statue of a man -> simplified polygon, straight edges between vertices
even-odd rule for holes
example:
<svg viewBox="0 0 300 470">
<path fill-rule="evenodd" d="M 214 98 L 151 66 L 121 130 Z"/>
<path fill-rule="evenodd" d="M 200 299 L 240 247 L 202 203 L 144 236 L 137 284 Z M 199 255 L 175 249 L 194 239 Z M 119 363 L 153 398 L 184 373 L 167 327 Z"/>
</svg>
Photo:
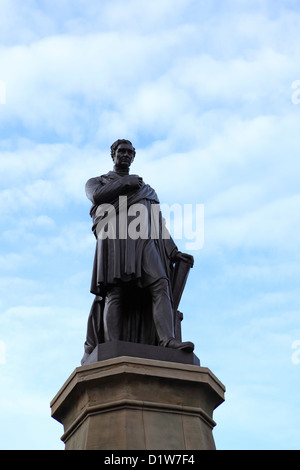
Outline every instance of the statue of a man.
<svg viewBox="0 0 300 470">
<path fill-rule="evenodd" d="M 95 296 L 88 321 L 87 334 L 84 359 L 99 343 L 116 340 L 130 341 L 156 345 L 193 352 L 194 346 L 192 342 L 184 342 L 175 337 L 174 324 L 174 310 L 172 290 L 172 281 L 174 273 L 174 265 L 180 261 L 192 266 L 194 257 L 180 252 L 163 224 L 161 215 L 153 218 L 153 214 L 160 214 L 159 201 L 155 191 L 138 176 L 129 174 L 129 170 L 135 156 L 135 150 L 129 140 L 117 140 L 111 147 L 111 154 L 114 164 L 113 170 L 104 175 L 89 179 L 86 184 L 86 194 L 93 204 L 90 213 L 93 220 L 93 231 L 97 239 L 91 286 L 91 291 Z M 136 231 L 130 233 L 130 226 L 133 222 Z M 139 208 L 139 219 L 135 208 Z"/>
</svg>

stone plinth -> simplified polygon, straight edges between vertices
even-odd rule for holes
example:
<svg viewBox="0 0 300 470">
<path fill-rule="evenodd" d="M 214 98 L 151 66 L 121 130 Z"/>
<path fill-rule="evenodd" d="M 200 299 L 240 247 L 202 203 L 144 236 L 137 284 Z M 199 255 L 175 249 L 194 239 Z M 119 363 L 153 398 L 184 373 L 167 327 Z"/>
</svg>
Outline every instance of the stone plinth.
<svg viewBox="0 0 300 470">
<path fill-rule="evenodd" d="M 225 388 L 207 367 L 169 362 L 150 359 L 121 356 L 77 367 L 51 402 L 52 417 L 64 425 L 64 433 L 61 439 L 65 442 L 66 450 L 181 450 L 216 449 L 212 433 L 214 425 L 213 410 L 224 401 Z"/>
<path fill-rule="evenodd" d="M 116 357 L 125 356 L 148 359 L 153 359 L 161 361 L 165 361 L 186 364 L 196 365 L 200 366 L 200 359 L 193 353 L 189 353 L 182 350 L 177 350 L 169 348 L 129 342 L 119 341 L 112 341 L 100 344 L 94 349 L 90 355 L 86 357 L 82 365 L 85 365 L 104 360 Z"/>
</svg>

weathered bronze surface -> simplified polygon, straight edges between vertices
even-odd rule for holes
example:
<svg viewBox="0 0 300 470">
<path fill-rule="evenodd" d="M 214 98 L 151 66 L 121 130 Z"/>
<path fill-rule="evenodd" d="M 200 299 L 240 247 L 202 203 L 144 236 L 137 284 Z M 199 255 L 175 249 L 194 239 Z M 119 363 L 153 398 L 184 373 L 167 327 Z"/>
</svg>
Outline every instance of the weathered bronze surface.
<svg viewBox="0 0 300 470">
<path fill-rule="evenodd" d="M 181 342 L 181 324 L 182 314 L 177 310 L 189 271 L 194 261 L 191 255 L 180 252 L 165 226 L 160 210 L 158 197 L 154 189 L 143 181 L 140 176 L 128 173 L 135 156 L 135 149 L 128 140 L 118 140 L 111 147 L 111 154 L 114 164 L 113 170 L 104 175 L 91 178 L 86 182 L 86 193 L 92 204 L 90 214 L 93 220 L 93 229 L 96 239 L 96 247 L 91 286 L 91 291 L 95 296 L 88 320 L 85 353 L 81 364 L 86 362 L 88 357 L 99 344 L 110 341 L 124 341 L 166 347 L 192 353 L 194 346 L 192 342 Z"/>
</svg>

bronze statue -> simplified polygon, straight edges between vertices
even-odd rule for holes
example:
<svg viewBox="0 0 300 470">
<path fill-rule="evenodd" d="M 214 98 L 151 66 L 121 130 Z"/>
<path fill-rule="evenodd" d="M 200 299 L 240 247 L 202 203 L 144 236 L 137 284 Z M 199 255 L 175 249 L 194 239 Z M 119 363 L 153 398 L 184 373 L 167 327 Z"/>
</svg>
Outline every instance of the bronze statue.
<svg viewBox="0 0 300 470">
<path fill-rule="evenodd" d="M 135 150 L 130 141 L 122 139 L 115 142 L 111 147 L 111 154 L 115 168 L 107 174 L 89 179 L 86 184 L 86 194 L 93 204 L 90 213 L 93 220 L 93 231 L 97 240 L 92 277 L 91 290 L 95 297 L 88 320 L 85 353 L 82 363 L 98 344 L 116 340 L 155 345 L 192 352 L 194 348 L 193 342 L 181 342 L 180 313 L 177 309 L 189 270 L 193 265 L 193 256 L 180 252 L 166 228 L 160 212 L 159 201 L 155 191 L 137 175 L 129 175 L 129 169 L 135 157 Z"/>
</svg>

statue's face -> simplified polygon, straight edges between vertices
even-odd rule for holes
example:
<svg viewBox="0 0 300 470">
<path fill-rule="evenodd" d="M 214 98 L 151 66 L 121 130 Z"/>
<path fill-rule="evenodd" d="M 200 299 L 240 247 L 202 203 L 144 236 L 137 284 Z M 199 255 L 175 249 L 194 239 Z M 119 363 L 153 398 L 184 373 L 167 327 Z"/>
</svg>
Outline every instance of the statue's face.
<svg viewBox="0 0 300 470">
<path fill-rule="evenodd" d="M 132 162 L 134 156 L 134 152 L 133 147 L 129 144 L 125 144 L 125 143 L 119 145 L 115 153 L 114 160 L 116 167 L 123 168 L 129 168 Z"/>
</svg>

